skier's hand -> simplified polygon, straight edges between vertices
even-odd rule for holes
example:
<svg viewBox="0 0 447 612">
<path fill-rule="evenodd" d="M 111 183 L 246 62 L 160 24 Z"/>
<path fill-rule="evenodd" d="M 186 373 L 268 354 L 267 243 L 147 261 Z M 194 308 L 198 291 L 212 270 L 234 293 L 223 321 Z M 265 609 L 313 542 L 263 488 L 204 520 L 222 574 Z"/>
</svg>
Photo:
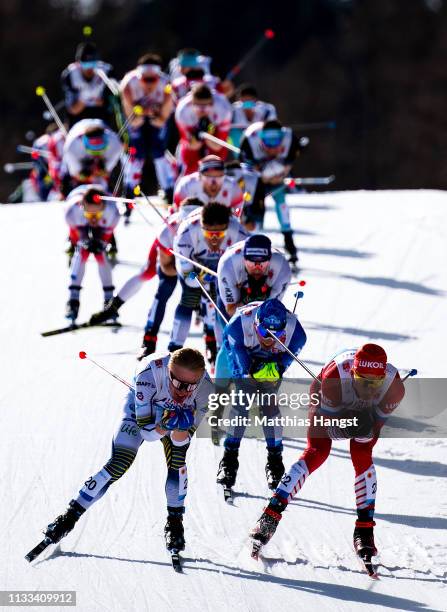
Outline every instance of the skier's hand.
<svg viewBox="0 0 447 612">
<path fill-rule="evenodd" d="M 105 242 L 95 238 L 88 240 L 85 248 L 91 253 L 94 254 L 99 254 L 105 251 L 105 249 L 107 245 Z"/>
<path fill-rule="evenodd" d="M 250 369 L 250 374 L 253 379 L 258 380 L 262 380 L 271 382 L 275 382 L 281 379 L 281 375 L 276 362 L 266 362 L 268 363 L 254 364 L 253 368 Z"/>
<path fill-rule="evenodd" d="M 183 409 L 179 407 L 170 407 L 165 409 L 159 425 L 163 429 L 170 431 L 174 430 L 187 431 L 194 423 L 194 415 L 190 409 Z"/>
<path fill-rule="evenodd" d="M 372 436 L 373 429 L 374 423 L 374 417 L 368 409 L 359 410 L 350 410 L 345 414 L 343 414 L 343 417 L 350 418 L 357 418 L 357 425 L 347 426 L 345 429 L 348 438 L 364 437 L 368 437 Z"/>
</svg>

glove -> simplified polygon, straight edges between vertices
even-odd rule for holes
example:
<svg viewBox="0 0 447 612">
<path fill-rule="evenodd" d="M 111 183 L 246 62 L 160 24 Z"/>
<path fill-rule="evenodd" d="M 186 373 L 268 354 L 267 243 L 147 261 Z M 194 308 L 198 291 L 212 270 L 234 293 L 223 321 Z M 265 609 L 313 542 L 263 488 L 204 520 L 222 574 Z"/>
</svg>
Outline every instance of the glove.
<svg viewBox="0 0 447 612">
<path fill-rule="evenodd" d="M 269 181 L 277 177 L 284 175 L 285 171 L 285 167 L 283 163 L 282 163 L 277 160 L 271 160 L 265 164 L 262 170 L 261 176 L 264 181 Z"/>
<path fill-rule="evenodd" d="M 105 251 L 105 249 L 107 245 L 108 244 L 104 242 L 95 238 L 91 238 L 93 239 L 90 239 L 84 243 L 84 248 L 89 251 L 89 253 L 95 254 L 99 254 Z"/>
<path fill-rule="evenodd" d="M 356 410 L 348 410 L 344 411 L 340 418 L 352 418 L 357 417 L 358 424 L 349 426 L 343 428 L 338 426 L 331 426 L 327 429 L 329 437 L 334 440 L 358 438 L 367 438 L 372 437 L 372 433 L 374 422 L 374 418 L 370 412 L 366 409 L 360 411 Z"/>
<path fill-rule="evenodd" d="M 348 411 L 343 417 L 350 418 L 358 417 L 357 418 L 358 425 L 347 426 L 345 430 L 347 437 L 351 438 L 362 437 L 368 437 L 372 435 L 372 433 L 374 422 L 374 418 L 370 411 L 366 409 L 360 411 L 352 410 Z"/>
<path fill-rule="evenodd" d="M 257 380 L 263 380 L 272 382 L 275 381 L 280 380 L 281 376 L 278 366 L 277 362 L 268 362 L 266 363 L 256 364 L 252 371 L 251 367 L 250 372 L 251 377 Z"/>
<path fill-rule="evenodd" d="M 104 310 L 93 314 L 90 318 L 89 323 L 91 325 L 97 325 L 117 316 L 119 308 L 124 304 L 123 300 L 117 296 L 112 299 L 113 300 L 108 303 Z"/>
<path fill-rule="evenodd" d="M 171 407 L 165 409 L 161 418 L 160 427 L 170 431 L 174 430 L 187 431 L 194 423 L 194 415 L 190 409 L 183 409 L 179 407 Z"/>
</svg>

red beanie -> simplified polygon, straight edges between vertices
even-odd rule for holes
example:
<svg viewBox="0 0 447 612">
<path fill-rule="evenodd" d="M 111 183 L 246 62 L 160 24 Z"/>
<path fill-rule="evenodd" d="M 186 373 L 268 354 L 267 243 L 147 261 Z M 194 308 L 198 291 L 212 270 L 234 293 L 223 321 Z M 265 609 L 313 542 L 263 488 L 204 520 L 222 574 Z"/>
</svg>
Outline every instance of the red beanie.
<svg viewBox="0 0 447 612">
<path fill-rule="evenodd" d="M 381 377 L 385 376 L 387 359 L 386 353 L 382 347 L 378 345 L 369 343 L 364 345 L 357 350 L 354 357 L 353 370 L 358 374 L 362 376 L 376 376 Z"/>
</svg>

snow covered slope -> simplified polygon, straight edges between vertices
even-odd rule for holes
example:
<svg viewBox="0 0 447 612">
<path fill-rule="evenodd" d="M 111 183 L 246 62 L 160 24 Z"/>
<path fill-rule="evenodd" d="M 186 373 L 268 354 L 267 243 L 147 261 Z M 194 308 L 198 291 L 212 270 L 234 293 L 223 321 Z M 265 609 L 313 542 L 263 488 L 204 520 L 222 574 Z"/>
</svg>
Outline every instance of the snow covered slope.
<svg viewBox="0 0 447 612">
<path fill-rule="evenodd" d="M 64 324 L 63 314 L 69 278 L 63 249 L 66 234 L 61 203 L 0 207 L 1 433 L 0 455 L 3 499 L 0 508 L 0 589 L 76 590 L 79 611 L 135 611 L 249 610 L 255 612 L 277 610 L 445 610 L 447 606 L 447 440 L 380 440 L 375 451 L 378 480 L 376 541 L 381 552 L 380 581 L 373 582 L 360 572 L 352 552 L 354 514 L 353 473 L 346 442 L 336 444 L 328 461 L 306 484 L 301 497 L 292 502 L 262 562 L 250 560 L 245 540 L 265 502 L 264 443 L 253 440 L 243 441 L 235 508 L 224 504 L 214 482 L 220 452 L 207 440 L 195 440 L 189 451 L 189 491 L 185 521 L 187 544 L 184 575 L 174 575 L 166 554 L 162 535 L 165 518 L 164 480 L 165 470 L 161 444 L 144 444 L 131 470 L 88 512 L 61 545 L 62 553 L 31 567 L 22 556 L 40 540 L 42 527 L 60 513 L 85 479 L 108 459 L 111 438 L 120 415 L 124 386 L 76 356 L 82 349 L 124 377 L 131 378 L 148 306 L 156 281 L 152 281 L 120 311 L 125 326 L 116 333 L 108 329 L 95 329 L 44 339 L 39 332 Z M 315 370 L 337 350 L 370 340 L 383 344 L 392 362 L 402 368 L 416 367 L 423 376 L 445 376 L 447 259 L 447 194 L 434 191 L 354 192 L 291 196 L 290 200 L 303 269 L 299 277 L 307 281 L 298 311 L 309 338 L 301 357 Z M 117 288 L 143 264 L 154 231 L 135 214 L 131 226 L 117 229 L 121 263 L 114 269 Z M 82 293 L 81 322 L 103 304 L 94 262 L 89 263 Z M 288 467 L 304 447 L 304 440 L 285 440 L 285 463 Z M 178 293 L 171 300 L 160 338 L 160 349 L 166 346 Z M 275 217 L 269 211 L 265 222 L 274 243 L 283 244 Z M 201 346 L 201 331 L 194 327 L 190 345 Z M 292 286 L 284 302 L 293 308 Z M 156 225 L 156 215 L 144 208 L 145 215 Z M 291 374 L 303 376 L 298 365 Z"/>
</svg>

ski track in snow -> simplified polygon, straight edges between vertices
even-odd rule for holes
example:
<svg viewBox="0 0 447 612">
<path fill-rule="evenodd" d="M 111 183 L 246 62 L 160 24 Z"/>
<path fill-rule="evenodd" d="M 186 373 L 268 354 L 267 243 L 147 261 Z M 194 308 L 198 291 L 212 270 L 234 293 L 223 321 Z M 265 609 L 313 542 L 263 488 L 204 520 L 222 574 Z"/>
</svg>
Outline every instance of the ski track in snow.
<svg viewBox="0 0 447 612">
<path fill-rule="evenodd" d="M 174 574 L 164 546 L 163 529 L 166 518 L 164 490 L 165 467 L 161 443 L 143 444 L 132 467 L 80 521 L 60 545 L 60 551 L 31 567 L 22 557 L 41 539 L 41 530 L 63 510 L 85 480 L 106 462 L 126 391 L 123 386 L 92 365 L 76 358 L 81 349 L 126 379 L 132 377 L 145 318 L 157 280 L 151 281 L 121 309 L 122 330 L 94 329 L 43 339 L 39 332 L 65 325 L 63 315 L 69 278 L 64 251 L 66 232 L 61 203 L 1 207 L 0 239 L 3 298 L 0 303 L 3 346 L 1 399 L 3 500 L 0 510 L 3 562 L 0 567 L 1 589 L 76 590 L 79 611 L 259 611 L 275 609 L 336 610 L 446 610 L 447 593 L 447 459 L 446 439 L 381 439 L 374 450 L 378 482 L 376 542 L 379 548 L 379 581 L 374 582 L 361 572 L 352 551 L 354 512 L 353 473 L 346 443 L 335 443 L 330 458 L 307 483 L 285 514 L 277 532 L 259 563 L 250 559 L 247 535 L 268 499 L 264 473 L 265 443 L 247 439 L 242 444 L 234 508 L 226 504 L 214 480 L 222 450 L 205 439 L 194 440 L 188 453 L 189 489 L 185 519 L 184 575 Z M 445 376 L 447 257 L 446 195 L 441 191 L 340 192 L 296 195 L 289 198 L 302 269 L 298 277 L 307 281 L 298 311 L 309 338 L 301 356 L 315 371 L 337 351 L 369 340 L 384 344 L 391 361 L 402 368 L 417 367 L 421 376 Z M 116 266 L 113 279 L 117 288 L 143 265 L 158 221 L 152 210 L 144 210 L 155 227 L 150 228 L 135 214 L 129 227 L 119 226 L 117 237 L 122 263 Z M 102 294 L 94 263 L 89 262 L 81 296 L 80 322 L 102 306 Z M 304 439 L 285 439 L 284 463 L 288 468 L 305 446 Z M 178 293 L 170 300 L 159 340 L 160 349 L 166 348 Z M 276 219 L 269 208 L 265 223 L 275 245 L 283 246 Z M 201 331 L 194 326 L 189 345 L 201 347 Z M 284 302 L 292 309 L 297 286 L 290 287 Z M 290 376 L 303 377 L 298 364 L 290 369 Z"/>
</svg>

